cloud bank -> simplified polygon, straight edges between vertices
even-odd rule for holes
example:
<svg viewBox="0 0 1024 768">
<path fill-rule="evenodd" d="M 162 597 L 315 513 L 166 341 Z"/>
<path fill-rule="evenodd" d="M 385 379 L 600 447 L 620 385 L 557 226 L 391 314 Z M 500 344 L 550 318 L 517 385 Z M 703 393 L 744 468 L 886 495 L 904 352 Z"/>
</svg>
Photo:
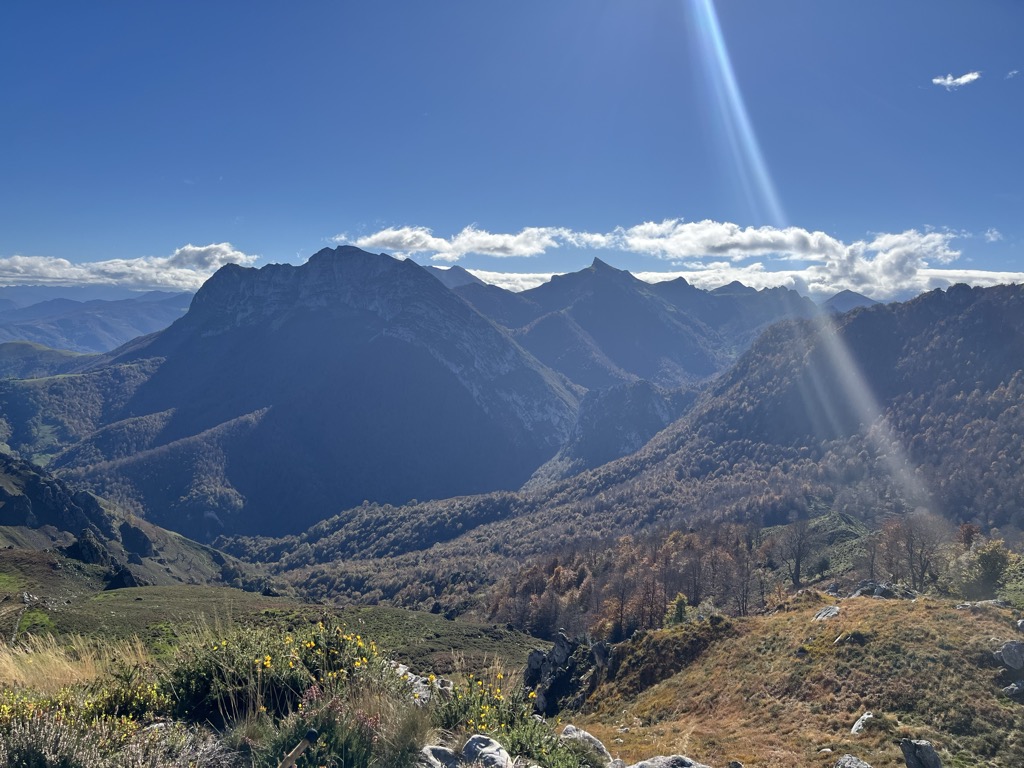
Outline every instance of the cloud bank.
<svg viewBox="0 0 1024 768">
<path fill-rule="evenodd" d="M 355 245 L 409 257 L 420 255 L 437 261 L 454 262 L 470 254 L 498 257 L 536 257 L 562 247 L 589 250 L 611 250 L 671 262 L 670 270 L 637 272 L 639 278 L 650 281 L 682 277 L 700 287 L 711 288 L 736 280 L 757 288 L 784 286 L 818 298 L 844 290 L 861 292 L 878 299 L 897 298 L 959 282 L 987 285 L 1003 282 L 1024 282 L 1024 273 L 997 273 L 949 268 L 962 254 L 953 241 L 970 235 L 951 231 L 920 231 L 913 229 L 898 233 L 876 233 L 862 240 L 846 242 L 823 232 L 794 227 L 742 227 L 732 222 L 667 220 L 617 228 L 607 233 L 582 232 L 560 227 L 530 227 L 515 233 L 492 233 L 472 225 L 449 237 L 439 237 L 426 227 L 393 227 L 353 240 Z M 478 278 L 511 290 L 529 289 L 551 277 L 547 272 L 518 273 L 470 269 Z M 1000 237 L 994 228 L 983 235 L 991 243 Z"/>
<path fill-rule="evenodd" d="M 258 257 L 238 251 L 229 243 L 215 243 L 203 246 L 188 244 L 177 249 L 169 256 L 120 259 L 76 263 L 57 257 L 16 255 L 8 257 L 0 257 L 0 285 L 108 285 L 147 290 L 156 289 L 194 291 L 219 268 L 230 263 L 245 265 L 252 264 Z"/>
<path fill-rule="evenodd" d="M 976 81 L 981 77 L 981 71 L 974 71 L 955 78 L 950 73 L 943 77 L 933 77 L 932 83 L 939 86 L 944 87 L 947 91 L 951 91 Z"/>
</svg>

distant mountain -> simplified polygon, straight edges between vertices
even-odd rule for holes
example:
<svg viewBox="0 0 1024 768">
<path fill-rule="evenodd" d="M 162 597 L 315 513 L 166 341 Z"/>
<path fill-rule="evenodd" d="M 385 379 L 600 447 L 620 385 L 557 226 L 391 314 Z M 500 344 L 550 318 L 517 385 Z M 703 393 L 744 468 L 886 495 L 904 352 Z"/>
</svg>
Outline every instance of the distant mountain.
<svg viewBox="0 0 1024 768">
<path fill-rule="evenodd" d="M 115 300 L 92 299 L 83 302 L 68 298 L 53 298 L 0 312 L 0 341 L 27 341 L 53 348 L 85 353 L 107 352 L 139 336 L 162 330 L 184 314 L 191 300 L 191 294 L 167 294 L 153 292 L 132 298 Z"/>
<path fill-rule="evenodd" d="M 714 292 L 699 290 L 682 279 L 650 285 L 597 259 L 586 270 L 553 277 L 549 282 L 517 294 L 491 286 L 469 285 L 454 289 L 482 313 L 512 331 L 521 344 L 543 362 L 589 390 L 640 380 L 671 388 L 707 379 L 721 370 L 768 325 L 781 319 L 812 316 L 817 311 L 813 303 L 791 291 L 779 289 L 760 291 L 735 284 Z"/>
<path fill-rule="evenodd" d="M 441 268 L 427 265 L 423 268 L 437 278 L 445 285 L 451 289 L 457 288 L 466 285 L 485 285 L 485 283 L 475 276 L 463 268 L 456 265 L 449 268 Z"/>
<path fill-rule="evenodd" d="M 132 299 L 160 300 L 176 296 L 179 292 L 157 291 L 142 292 L 129 288 L 107 285 L 72 285 L 68 286 L 50 285 L 16 285 L 12 286 L 0 286 L 0 307 L 19 308 L 55 299 L 67 299 L 81 303 L 94 300 L 113 301 Z"/>
<path fill-rule="evenodd" d="M 231 265 L 220 269 L 197 293 L 187 314 L 165 330 L 124 346 L 81 375 L 0 384 L 0 407 L 12 449 L 49 462 L 60 473 L 148 515 L 150 519 L 203 540 L 225 531 L 276 533 L 299 529 L 363 499 L 398 502 L 517 487 L 561 446 L 575 422 L 577 395 L 508 336 L 415 263 L 342 247 L 322 250 L 302 266 L 273 265 L 257 270 Z"/>
<path fill-rule="evenodd" d="M 855 308 L 871 306 L 878 304 L 879 302 L 864 295 L 850 290 L 844 290 L 839 292 L 821 304 L 822 308 L 831 314 L 842 314 Z"/>
</svg>

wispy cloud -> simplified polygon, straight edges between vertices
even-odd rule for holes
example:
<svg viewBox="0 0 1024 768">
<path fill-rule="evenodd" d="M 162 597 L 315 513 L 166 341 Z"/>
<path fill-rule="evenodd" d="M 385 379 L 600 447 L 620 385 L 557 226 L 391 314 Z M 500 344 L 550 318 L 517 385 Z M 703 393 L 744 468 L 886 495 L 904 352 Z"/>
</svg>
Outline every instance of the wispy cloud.
<svg viewBox="0 0 1024 768">
<path fill-rule="evenodd" d="M 241 252 L 228 243 L 215 243 L 203 246 L 188 244 L 177 249 L 170 256 L 154 256 L 75 263 L 65 259 L 53 257 L 16 255 L 8 257 L 0 257 L 0 285 L 113 285 L 141 289 L 195 290 L 219 268 L 229 263 L 252 264 L 258 257 Z"/>
<path fill-rule="evenodd" d="M 1015 69 L 1010 71 L 1006 74 L 1005 79 L 1011 79 L 1015 77 L 1019 74 L 1019 70 Z"/>
<path fill-rule="evenodd" d="M 986 241 L 991 243 L 1000 241 L 1004 239 L 1004 237 L 1000 231 L 994 228 L 990 228 L 984 233 L 984 237 Z"/>
<path fill-rule="evenodd" d="M 950 73 L 943 77 L 933 77 L 932 83 L 943 87 L 949 91 L 954 90 L 963 86 L 974 82 L 981 78 L 981 71 L 974 71 L 955 78 Z"/>
</svg>

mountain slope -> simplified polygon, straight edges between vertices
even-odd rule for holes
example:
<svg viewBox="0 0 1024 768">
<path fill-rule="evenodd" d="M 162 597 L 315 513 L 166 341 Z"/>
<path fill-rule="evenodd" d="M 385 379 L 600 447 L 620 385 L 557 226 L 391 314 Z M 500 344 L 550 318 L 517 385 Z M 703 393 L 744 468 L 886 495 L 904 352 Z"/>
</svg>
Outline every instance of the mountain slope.
<svg viewBox="0 0 1024 768">
<path fill-rule="evenodd" d="M 66 449 L 52 460 L 56 469 L 147 514 L 152 520 L 203 539 L 223 532 L 280 533 L 301 528 L 364 499 L 395 502 L 517 487 L 562 444 L 574 421 L 578 398 L 559 378 L 417 264 L 343 247 L 323 250 L 302 266 L 272 265 L 258 270 L 232 266 L 222 268 L 198 291 L 187 314 L 166 330 L 126 345 L 83 376 L 7 383 L 0 390 L 0 404 L 9 416 L 12 448 L 31 456 Z M 108 389 L 95 394 L 84 382 L 143 368 L 147 373 L 112 401 Z M 58 388 L 75 413 L 86 407 L 95 416 L 69 430 L 59 408 L 36 406 L 41 400 L 52 405 Z"/>
<path fill-rule="evenodd" d="M 515 333 L 520 342 L 543 362 L 587 389 L 608 387 L 640 379 L 670 388 L 705 380 L 720 371 L 769 324 L 782 319 L 812 316 L 817 310 L 811 302 L 786 289 L 757 290 L 730 286 L 711 292 L 700 290 L 680 279 L 651 285 L 596 258 L 590 267 L 574 273 L 554 276 L 549 282 L 520 293 L 512 293 L 493 286 L 467 285 L 454 289 L 482 313 Z"/>
<path fill-rule="evenodd" d="M 139 336 L 163 329 L 182 316 L 187 309 L 191 298 L 189 294 L 165 294 L 153 293 L 130 299 L 77 301 L 65 298 L 48 299 L 28 306 L 0 311 L 0 342 L 27 341 L 53 348 L 85 353 L 107 352 Z"/>
<path fill-rule="evenodd" d="M 683 418 L 667 427 L 637 453 L 525 494 L 457 499 L 388 509 L 366 506 L 325 522 L 301 536 L 270 543 L 245 542 L 258 557 L 274 556 L 302 582 L 316 584 L 320 594 L 370 592 L 400 601 L 420 599 L 405 585 L 468 570 L 480 586 L 528 557 L 549 556 L 558 541 L 599 542 L 644 529 L 685 529 L 734 520 L 769 527 L 816 510 L 832 510 L 871 522 L 923 506 L 957 523 L 974 522 L 984 531 L 1024 529 L 1019 501 L 1024 492 L 1024 286 L 1007 286 L 985 289 L 956 286 L 901 304 L 880 305 L 842 316 L 835 326 L 823 319 L 776 325 L 704 393 Z M 453 602 L 465 605 L 462 585 L 446 584 Z M 367 561 L 331 562 L 340 555 Z"/>
</svg>

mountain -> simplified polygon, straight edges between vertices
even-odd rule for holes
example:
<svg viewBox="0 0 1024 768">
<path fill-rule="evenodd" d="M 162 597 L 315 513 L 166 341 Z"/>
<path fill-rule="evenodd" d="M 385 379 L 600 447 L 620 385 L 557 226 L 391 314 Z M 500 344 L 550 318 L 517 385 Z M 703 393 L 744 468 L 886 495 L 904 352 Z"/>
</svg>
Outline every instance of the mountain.
<svg viewBox="0 0 1024 768">
<path fill-rule="evenodd" d="M 587 469 L 591 469 L 638 451 L 658 432 L 682 416 L 698 397 L 695 390 L 664 390 L 646 381 L 636 381 L 604 389 L 591 390 L 582 399 L 576 423 L 567 441 L 555 456 L 536 471 L 524 490 L 542 489 L 546 484 L 576 475 Z"/>
<path fill-rule="evenodd" d="M 855 308 L 872 306 L 880 303 L 860 293 L 848 290 L 844 290 L 837 293 L 821 304 L 823 309 L 831 314 L 842 314 Z"/>
<path fill-rule="evenodd" d="M 254 569 L 216 551 L 139 519 L 90 494 L 75 490 L 35 466 L 0 452 L 0 562 L 30 565 L 41 556 L 50 563 L 44 571 L 58 571 L 43 579 L 52 585 L 60 580 L 62 563 L 68 564 L 67 583 L 83 577 L 102 580 L 108 589 L 149 584 L 225 584 L 231 581 L 253 580 Z M 37 598 L 25 596 L 25 605 Z"/>
<path fill-rule="evenodd" d="M 276 533 L 299 530 L 334 512 L 368 499 L 396 502 L 518 487 L 561 446 L 575 422 L 578 395 L 510 338 L 417 264 L 344 247 L 322 250 L 301 266 L 271 265 L 258 270 L 231 265 L 220 269 L 196 294 L 187 314 L 165 330 L 125 345 L 80 375 L 0 384 L 0 404 L 11 449 L 49 463 L 54 470 L 165 525 L 203 540 L 223 532 Z"/>
<path fill-rule="evenodd" d="M 141 335 L 152 333 L 165 328 L 184 314 L 191 299 L 191 294 L 165 294 L 154 292 L 131 298 L 112 300 L 94 299 L 79 301 L 67 298 L 52 298 L 23 306 L 0 311 L 0 342 L 15 341 L 27 341 L 53 348 L 85 353 L 107 352 Z"/>
<path fill-rule="evenodd" d="M 482 313 L 513 332 L 519 342 L 544 363 L 586 389 L 599 389 L 642 379 L 670 389 L 708 379 L 728 365 L 766 325 L 785 318 L 812 316 L 817 311 L 812 302 L 786 289 L 759 291 L 735 285 L 711 293 L 695 288 L 681 279 L 665 283 L 649 284 L 596 258 L 590 268 L 556 277 L 535 288 L 515 294 L 492 286 L 468 285 L 454 289 Z"/>
<path fill-rule="evenodd" d="M 688 411 L 635 453 L 571 477 L 519 493 L 437 501 L 398 508 L 363 506 L 324 522 L 300 536 L 269 542 L 237 542 L 237 552 L 280 561 L 283 569 L 304 580 L 315 577 L 320 595 L 365 593 L 414 605 L 421 599 L 405 585 L 436 581 L 441 584 L 424 605 L 469 606 L 465 580 L 470 573 L 479 591 L 510 566 L 536 558 L 549 563 L 560 542 L 601 547 L 621 536 L 648 530 L 693 530 L 715 525 L 778 526 L 800 516 L 830 511 L 873 525 L 922 507 L 957 525 L 968 522 L 984 532 L 1024 530 L 1019 501 L 1024 490 L 1024 294 L 1024 286 L 977 288 L 955 286 L 900 304 L 877 305 L 830 320 L 824 316 L 774 325 L 726 372 L 707 387 Z"/>
<path fill-rule="evenodd" d="M 431 266 L 425 266 L 424 269 L 441 281 L 447 287 L 451 289 L 457 288 L 466 285 L 484 285 L 485 283 L 468 271 L 456 265 L 448 268 L 442 268 Z"/>
<path fill-rule="evenodd" d="M 71 372 L 82 368 L 95 361 L 96 356 L 49 348 L 35 343 L 19 341 L 0 343 L 0 378 L 36 378 Z"/>
</svg>

